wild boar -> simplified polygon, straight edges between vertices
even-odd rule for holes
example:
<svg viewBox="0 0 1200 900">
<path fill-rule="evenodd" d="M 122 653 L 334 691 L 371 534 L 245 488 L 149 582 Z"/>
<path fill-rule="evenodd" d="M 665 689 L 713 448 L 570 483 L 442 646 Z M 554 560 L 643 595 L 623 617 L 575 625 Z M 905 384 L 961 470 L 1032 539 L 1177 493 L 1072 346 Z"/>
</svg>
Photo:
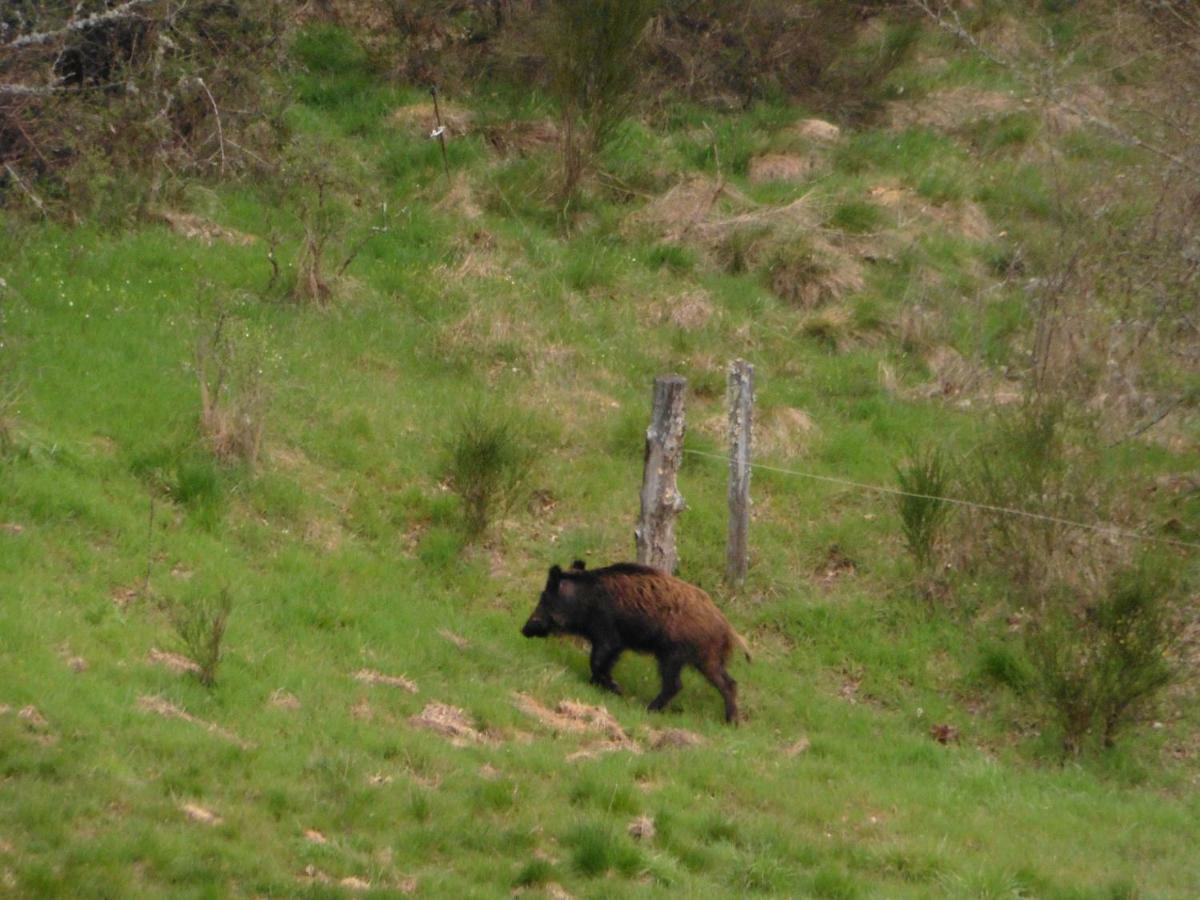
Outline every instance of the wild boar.
<svg viewBox="0 0 1200 900">
<path fill-rule="evenodd" d="M 651 710 L 662 710 L 681 689 L 681 670 L 690 663 L 715 686 L 724 699 L 726 722 L 738 721 L 736 681 L 724 669 L 736 642 L 750 659 L 749 648 L 703 590 L 657 569 L 628 562 L 588 571 L 580 560 L 566 572 L 556 565 L 549 569 L 548 579 L 538 604 L 521 631 L 525 637 L 543 637 L 555 634 L 573 634 L 591 642 L 591 683 L 620 694 L 621 690 L 610 674 L 620 655 L 628 648 L 656 656 L 662 683 L 660 694 L 648 705 Z"/>
</svg>

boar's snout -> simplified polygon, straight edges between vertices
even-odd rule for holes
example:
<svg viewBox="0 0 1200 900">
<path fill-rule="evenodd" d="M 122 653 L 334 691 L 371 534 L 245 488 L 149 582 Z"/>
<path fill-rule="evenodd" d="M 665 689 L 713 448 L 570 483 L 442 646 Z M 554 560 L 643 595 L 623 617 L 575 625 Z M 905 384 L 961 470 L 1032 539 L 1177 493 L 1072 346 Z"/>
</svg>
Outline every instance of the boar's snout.
<svg viewBox="0 0 1200 900">
<path fill-rule="evenodd" d="M 549 635 L 550 629 L 548 622 L 542 618 L 535 612 L 528 620 L 522 628 L 522 635 L 528 638 L 537 637 L 545 637 Z"/>
</svg>

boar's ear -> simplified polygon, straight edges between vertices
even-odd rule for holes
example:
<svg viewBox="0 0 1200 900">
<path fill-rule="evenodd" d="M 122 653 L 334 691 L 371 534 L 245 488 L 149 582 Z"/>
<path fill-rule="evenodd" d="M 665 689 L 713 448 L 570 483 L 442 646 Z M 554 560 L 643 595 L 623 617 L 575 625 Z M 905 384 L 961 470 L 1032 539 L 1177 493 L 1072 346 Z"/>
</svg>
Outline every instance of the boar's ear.
<svg viewBox="0 0 1200 900">
<path fill-rule="evenodd" d="M 556 590 L 563 574 L 561 569 L 557 564 L 550 567 L 548 575 L 547 590 L 554 591 Z"/>
<path fill-rule="evenodd" d="M 577 559 L 572 562 L 571 567 L 570 567 L 572 571 L 586 571 L 586 564 L 583 560 Z"/>
</svg>

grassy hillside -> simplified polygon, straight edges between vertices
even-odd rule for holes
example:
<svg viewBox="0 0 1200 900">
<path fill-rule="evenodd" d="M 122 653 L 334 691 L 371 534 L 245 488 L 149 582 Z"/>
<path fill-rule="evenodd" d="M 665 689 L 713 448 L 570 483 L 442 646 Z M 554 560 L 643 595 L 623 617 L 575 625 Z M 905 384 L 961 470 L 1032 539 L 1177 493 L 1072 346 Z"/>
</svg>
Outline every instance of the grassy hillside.
<svg viewBox="0 0 1200 900">
<path fill-rule="evenodd" d="M 1034 282 L 1054 275 L 1063 243 L 1113 223 L 1088 218 L 1092 187 L 1152 171 L 1158 159 L 1031 95 L 1021 79 L 930 26 L 884 87 L 891 100 L 875 118 L 829 133 L 806 108 L 781 100 L 726 114 L 682 103 L 622 126 L 594 182 L 567 211 L 553 205 L 554 119 L 544 100 L 501 92 L 443 100 L 450 131 L 446 177 L 426 94 L 380 80 L 348 31 L 314 24 L 295 38 L 291 152 L 276 182 L 179 186 L 175 205 L 128 229 L 6 220 L 0 247 L 0 892 L 21 896 L 504 896 L 888 896 L 1185 897 L 1200 894 L 1200 721 L 1188 679 L 1112 748 L 1065 761 L 1024 685 L 1005 582 L 946 550 L 946 578 L 922 592 L 891 497 L 794 473 L 889 486 L 911 447 L 937 443 L 966 471 L 1004 410 L 1019 407 L 1039 322 Z M 754 648 L 754 663 L 734 662 L 746 722 L 724 726 L 719 695 L 693 672 L 666 714 L 644 711 L 658 687 L 654 660 L 628 655 L 616 668 L 622 699 L 588 686 L 586 649 L 570 641 L 528 642 L 518 634 L 553 563 L 629 559 L 653 377 L 675 371 L 689 378 L 687 448 L 723 453 L 725 369 L 739 356 L 757 365 L 756 459 L 750 578 L 736 591 L 723 585 L 726 467 L 698 453 L 684 459 L 680 575 L 706 588 Z M 1110 494 L 1114 520 L 1154 538 L 1196 541 L 1195 421 L 1187 404 L 1128 439 L 1145 417 L 1112 401 L 1091 472 Z M 478 542 L 468 541 L 446 468 L 449 442 L 478 416 L 506 421 L 535 457 L 527 493 Z M 225 459 L 198 424 L 202 377 L 263 429 L 255 463 Z M 189 669 L 175 622 L 225 594 L 232 604 L 214 685 L 205 688 Z M 1156 347 L 1137 358 L 1146 384 L 1189 391 L 1196 375 Z M 1096 105 L 1117 85 L 1101 57 L 1064 62 L 1090 75 Z M 1170 566 L 1194 575 L 1194 551 L 1172 548 Z M 1141 200 L 1134 190 L 1109 210 L 1132 221 Z M 1028 27 L 1086 28 L 1067 12 Z M 866 26 L 863 48 L 888 37 Z M 318 268 L 305 248 L 326 242 Z"/>
</svg>

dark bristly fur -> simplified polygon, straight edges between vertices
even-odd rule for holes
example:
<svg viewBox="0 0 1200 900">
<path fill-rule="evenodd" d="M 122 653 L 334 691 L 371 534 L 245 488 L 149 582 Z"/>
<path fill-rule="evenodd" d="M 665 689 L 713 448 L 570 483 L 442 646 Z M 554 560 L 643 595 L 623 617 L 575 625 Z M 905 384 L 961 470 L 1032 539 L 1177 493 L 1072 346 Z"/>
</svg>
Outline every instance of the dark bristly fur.
<svg viewBox="0 0 1200 900">
<path fill-rule="evenodd" d="M 578 559 L 567 572 L 553 565 L 537 606 L 521 632 L 528 638 L 564 633 L 580 636 L 591 642 L 591 682 L 620 694 L 611 672 L 621 653 L 628 649 L 656 655 L 662 681 L 661 693 L 648 705 L 651 710 L 662 710 L 681 688 L 680 674 L 685 665 L 692 665 L 714 685 L 724 698 L 726 721 L 737 722 L 736 682 L 724 669 L 736 642 L 749 657 L 748 647 L 703 590 L 659 570 L 637 564 L 623 563 L 589 571 Z"/>
</svg>

